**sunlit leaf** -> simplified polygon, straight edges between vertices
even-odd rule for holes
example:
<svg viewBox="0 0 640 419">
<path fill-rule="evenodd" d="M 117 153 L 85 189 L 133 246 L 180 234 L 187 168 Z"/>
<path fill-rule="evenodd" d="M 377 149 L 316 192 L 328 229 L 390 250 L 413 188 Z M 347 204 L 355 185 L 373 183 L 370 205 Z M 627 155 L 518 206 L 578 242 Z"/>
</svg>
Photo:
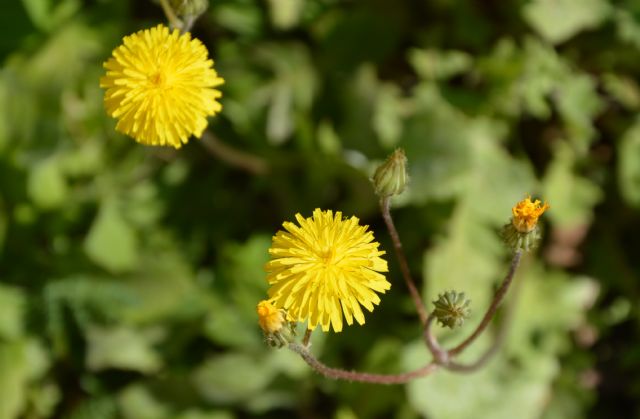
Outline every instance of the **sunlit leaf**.
<svg viewBox="0 0 640 419">
<path fill-rule="evenodd" d="M 33 202 L 39 207 L 43 209 L 54 209 L 63 205 L 68 196 L 68 186 L 65 178 L 60 168 L 58 160 L 51 158 L 39 163 L 34 167 L 30 174 L 28 181 L 28 188 L 29 194 Z"/>
<path fill-rule="evenodd" d="M 574 172 L 575 156 L 566 144 L 559 144 L 556 150 L 554 159 L 548 169 L 544 179 L 544 198 L 550 202 L 552 209 L 548 214 L 549 218 L 564 226 L 574 226 L 591 222 L 593 215 L 593 208 L 602 196 L 602 192 L 593 181 L 579 176 Z"/>
<path fill-rule="evenodd" d="M 0 285 L 0 338 L 7 340 L 11 340 L 20 337 L 23 331 L 23 322 L 26 299 L 25 295 L 19 289 L 3 285 Z"/>
<path fill-rule="evenodd" d="M 598 27 L 609 15 L 611 10 L 609 4 L 602 0 L 532 0 L 524 6 L 523 13 L 526 20 L 538 33 L 552 43 L 557 44 L 565 41 L 582 31 Z"/>
<path fill-rule="evenodd" d="M 110 271 L 118 273 L 130 270 L 135 266 L 138 256 L 138 240 L 135 232 L 129 224 L 123 217 L 115 201 L 106 201 L 102 205 L 96 218 L 93 223 L 84 243 L 84 247 L 87 254 L 95 263 Z"/>
<path fill-rule="evenodd" d="M 619 160 L 617 173 L 619 182 L 620 191 L 628 203 L 640 207 L 640 122 L 636 122 L 625 134 L 622 138 L 619 145 Z"/>
<path fill-rule="evenodd" d="M 17 419 L 22 411 L 26 403 L 26 391 L 28 376 L 28 362 L 25 351 L 26 345 L 24 341 L 14 341 L 10 342 L 0 342 L 0 372 L 0 394 L 2 394 L 2 403 L 0 403 L 0 418 L 7 419 Z"/>
<path fill-rule="evenodd" d="M 162 365 L 161 359 L 152 346 L 161 336 L 154 331 L 147 331 L 146 334 L 126 327 L 106 328 L 95 326 L 87 330 L 88 347 L 87 366 L 90 370 L 97 371 L 111 368 L 129 370 L 149 373 L 157 371 Z"/>
<path fill-rule="evenodd" d="M 229 403 L 241 401 L 251 397 L 265 388 L 272 378 L 271 368 L 263 363 L 250 356 L 240 353 L 231 353 L 213 357 L 197 369 L 194 374 L 193 379 L 199 393 L 207 400 L 218 403 Z"/>
</svg>

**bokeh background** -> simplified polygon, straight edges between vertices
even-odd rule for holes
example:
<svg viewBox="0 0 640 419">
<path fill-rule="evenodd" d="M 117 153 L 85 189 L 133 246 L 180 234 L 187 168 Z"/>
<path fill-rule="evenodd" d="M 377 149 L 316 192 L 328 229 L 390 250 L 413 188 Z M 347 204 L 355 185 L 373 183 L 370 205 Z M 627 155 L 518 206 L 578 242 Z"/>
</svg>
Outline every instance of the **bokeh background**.
<svg viewBox="0 0 640 419">
<path fill-rule="evenodd" d="M 640 2 L 633 0 L 212 0 L 209 10 L 198 20 L 192 32 L 207 45 L 223 78 L 223 112 L 210 122 L 215 148 L 194 140 L 180 150 L 144 147 L 114 131 L 115 122 L 105 115 L 99 83 L 103 63 L 125 35 L 164 21 L 159 5 L 143 0 L 10 0 L 0 7 L 0 419 L 28 418 L 123 419 L 332 418 L 640 418 L 640 256 Z M 404 372 L 428 361 L 414 311 L 401 278 L 368 179 L 376 165 L 397 146 L 406 149 L 411 177 L 411 189 L 395 201 L 395 218 L 413 269 L 427 302 L 448 288 L 463 291 L 472 299 L 473 316 L 459 332 L 438 331 L 444 344 L 457 343 L 478 321 L 510 259 L 498 236 L 499 227 L 509 220 L 511 206 L 529 193 L 549 201 L 552 207 L 543 220 L 545 237 L 540 249 L 525 259 L 509 299 L 518 302 L 505 348 L 485 369 L 469 376 L 442 372 L 406 385 L 390 387 L 331 381 L 315 374 L 291 352 L 267 348 L 257 325 L 255 306 L 267 289 L 263 268 L 272 234 L 298 211 L 308 217 L 315 208 L 340 210 L 369 224 L 389 254 L 392 288 L 363 326 L 353 326 L 338 334 L 314 334 L 313 351 L 330 365 L 376 372 Z M 471 360 L 490 343 L 491 331 L 461 358 Z"/>
</svg>

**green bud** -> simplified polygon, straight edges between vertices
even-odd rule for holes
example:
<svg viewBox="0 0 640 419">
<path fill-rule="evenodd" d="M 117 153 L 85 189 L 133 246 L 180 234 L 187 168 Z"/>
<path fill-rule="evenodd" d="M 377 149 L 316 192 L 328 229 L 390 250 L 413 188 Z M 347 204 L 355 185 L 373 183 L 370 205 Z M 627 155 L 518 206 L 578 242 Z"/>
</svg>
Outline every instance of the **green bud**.
<svg viewBox="0 0 640 419">
<path fill-rule="evenodd" d="M 463 292 L 459 293 L 455 291 L 449 291 L 439 295 L 437 300 L 433 302 L 435 308 L 432 314 L 440 323 L 444 327 L 448 327 L 452 329 L 461 326 L 470 313 L 469 305 L 471 300 L 465 299 L 465 295 Z"/>
<path fill-rule="evenodd" d="M 377 168 L 373 176 L 372 180 L 376 194 L 382 198 L 398 195 L 404 191 L 408 182 L 408 176 L 406 168 L 407 160 L 403 149 L 398 148 L 390 155 L 384 163 Z"/>
<path fill-rule="evenodd" d="M 501 231 L 501 236 L 506 245 L 514 251 L 521 251 L 528 252 L 538 246 L 541 238 L 541 234 L 537 225 L 530 231 L 524 232 L 520 231 L 510 222 L 503 227 Z"/>
<path fill-rule="evenodd" d="M 197 17 L 204 13 L 207 9 L 209 5 L 209 0 L 171 0 L 171 5 L 176 14 L 182 17 Z"/>
</svg>

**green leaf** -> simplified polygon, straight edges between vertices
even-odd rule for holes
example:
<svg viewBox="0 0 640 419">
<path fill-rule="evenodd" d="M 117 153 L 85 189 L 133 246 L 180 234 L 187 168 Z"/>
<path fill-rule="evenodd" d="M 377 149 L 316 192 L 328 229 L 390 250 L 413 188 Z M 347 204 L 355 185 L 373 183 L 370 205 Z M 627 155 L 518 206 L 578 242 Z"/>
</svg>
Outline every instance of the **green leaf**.
<svg viewBox="0 0 640 419">
<path fill-rule="evenodd" d="M 5 342 L 0 341 L 0 372 L 0 393 L 1 397 L 0 410 L 0 418 L 5 419 L 17 419 L 22 411 L 26 403 L 26 391 L 28 376 L 28 361 L 26 355 L 26 343 L 21 341 Z"/>
<path fill-rule="evenodd" d="M 119 394 L 118 399 L 118 403 L 124 419 L 160 419 L 169 417 L 169 411 L 166 405 L 165 405 L 155 398 L 147 388 L 141 385 L 135 384 L 128 387 Z"/>
<path fill-rule="evenodd" d="M 611 73 L 607 73 L 602 76 L 603 87 L 606 91 L 609 94 L 625 107 L 630 110 L 637 111 L 640 106 L 640 88 L 633 78 L 628 77 Z"/>
<path fill-rule="evenodd" d="M 611 7 L 605 0 L 532 0 L 523 7 L 523 14 L 525 19 L 540 35 L 553 44 L 559 44 L 571 38 L 578 33 L 585 30 L 596 28 L 610 16 Z"/>
<path fill-rule="evenodd" d="M 281 144 L 289 138 L 293 130 L 292 97 L 292 90 L 291 85 L 285 82 L 278 82 L 274 88 L 272 93 L 271 102 L 267 119 L 266 134 L 272 144 L 277 145 Z"/>
<path fill-rule="evenodd" d="M 217 23 L 222 27 L 246 36 L 254 36 L 259 35 L 262 29 L 261 21 L 262 17 L 260 9 L 255 4 L 241 3 L 232 2 L 234 3 L 222 3 L 219 5 L 216 4 L 213 11 Z"/>
<path fill-rule="evenodd" d="M 31 199 L 38 207 L 49 210 L 61 207 L 65 202 L 68 196 L 68 188 L 65 177 L 63 175 L 57 159 L 53 158 L 49 158 L 36 164 L 34 168 L 30 171 L 28 181 L 28 192 Z"/>
<path fill-rule="evenodd" d="M 629 204 L 640 208 L 640 120 L 639 120 L 628 129 L 620 141 L 618 151 L 619 160 L 617 170 L 619 188 L 622 195 Z"/>
<path fill-rule="evenodd" d="M 408 191 L 413 201 L 418 203 L 428 199 L 448 199 L 459 193 L 463 189 L 471 162 L 471 153 L 468 143 L 466 128 L 466 118 L 442 99 L 437 89 L 432 85 L 424 83 L 419 85 L 415 93 L 418 111 L 407 122 L 402 139 L 399 145 L 404 148 L 408 159 L 408 168 L 411 180 Z M 461 129 L 452 130 L 454 126 Z"/>
<path fill-rule="evenodd" d="M 190 409 L 178 415 L 175 419 L 233 419 L 237 417 L 229 411 L 205 411 L 193 409 Z"/>
<path fill-rule="evenodd" d="M 424 50 L 418 49 L 412 49 L 409 54 L 409 61 L 420 77 L 428 80 L 447 79 L 467 71 L 472 67 L 473 61 L 470 55 L 461 51 L 441 51 L 433 49 Z"/>
<path fill-rule="evenodd" d="M 376 99 L 372 123 L 373 123 L 374 130 L 380 139 L 380 142 L 384 147 L 389 148 L 395 147 L 400 139 L 403 129 L 404 117 L 409 113 L 408 105 L 402 97 L 400 89 L 396 85 L 389 83 L 380 85 Z"/>
<path fill-rule="evenodd" d="M 102 267 L 114 273 L 121 273 L 133 269 L 138 259 L 138 241 L 135 232 L 123 217 L 116 202 L 111 199 L 103 203 L 96 218 L 93 223 L 84 243 L 85 251 L 91 260 Z"/>
<path fill-rule="evenodd" d="M 10 110 L 13 104 L 10 100 L 10 96 L 9 94 L 10 90 L 7 85 L 7 81 L 3 78 L 0 78 L 0 155 L 8 142 L 10 134 L 12 130 L 13 121 L 10 119 L 11 112 Z"/>
<path fill-rule="evenodd" d="M 116 403 L 110 396 L 98 396 L 85 399 L 73 410 L 72 414 L 68 415 L 68 419 L 116 419 Z"/>
<path fill-rule="evenodd" d="M 16 339 L 22 335 L 23 331 L 23 319 L 26 302 L 26 297 L 20 289 L 4 285 L 0 285 L 0 338 L 7 340 L 11 340 Z"/>
<path fill-rule="evenodd" d="M 289 29 L 297 25 L 299 21 L 305 4 L 304 0 L 269 0 L 268 3 L 272 22 L 276 28 L 284 30 Z"/>
<path fill-rule="evenodd" d="M 556 97 L 558 109 L 566 125 L 569 137 L 581 153 L 586 154 L 591 143 L 595 139 L 596 133 L 593 123 L 597 115 L 604 107 L 604 103 L 600 98 L 596 90 L 597 88 L 595 80 L 590 76 L 582 74 L 572 74 L 558 84 Z"/>
<path fill-rule="evenodd" d="M 92 326 L 87 331 L 88 351 L 86 363 L 88 368 L 93 371 L 97 371 L 112 368 L 136 371 L 144 373 L 154 373 L 162 366 L 162 360 L 152 346 L 163 336 L 160 330 L 147 330 L 146 333 L 123 326 L 119 326 L 112 328 L 105 328 L 97 326 Z"/>
<path fill-rule="evenodd" d="M 617 28 L 617 36 L 623 41 L 635 46 L 635 48 L 640 50 L 640 25 L 637 20 L 631 12 L 622 8 L 618 8 L 615 12 L 615 20 Z"/>
<path fill-rule="evenodd" d="M 51 0 L 21 0 L 32 21 L 35 26 L 42 30 L 49 31 L 67 19 L 80 9 L 82 3 L 78 0 L 61 0 L 57 1 Z"/>
<path fill-rule="evenodd" d="M 202 397 L 211 402 L 218 403 L 234 403 L 251 398 L 267 387 L 273 376 L 273 371 L 271 367 L 248 355 L 236 352 L 213 357 L 198 368 L 193 375 L 195 385 Z"/>
<path fill-rule="evenodd" d="M 574 170 L 576 156 L 566 143 L 558 143 L 554 158 L 547 171 L 544 178 L 544 196 L 551 206 L 548 216 L 556 223 L 565 227 L 575 226 L 591 222 L 593 215 L 593 207 L 602 199 L 602 191 L 598 186 L 588 179 L 577 175 Z"/>
<path fill-rule="evenodd" d="M 419 412 L 426 417 L 435 417 L 441 419 L 479 418 L 512 419 L 517 411 L 518 418 L 527 419 L 539 418 L 548 396 L 548 385 L 557 370 L 555 360 L 547 358 L 534 360 L 537 370 L 531 374 L 513 371 L 515 367 L 510 366 L 505 358 L 492 361 L 488 366 L 472 374 L 458 374 L 442 370 L 430 376 L 410 382 L 407 386 L 409 403 Z M 422 341 L 410 347 L 405 354 L 406 369 L 424 365 L 428 357 Z M 476 350 L 473 346 L 468 350 Z"/>
</svg>

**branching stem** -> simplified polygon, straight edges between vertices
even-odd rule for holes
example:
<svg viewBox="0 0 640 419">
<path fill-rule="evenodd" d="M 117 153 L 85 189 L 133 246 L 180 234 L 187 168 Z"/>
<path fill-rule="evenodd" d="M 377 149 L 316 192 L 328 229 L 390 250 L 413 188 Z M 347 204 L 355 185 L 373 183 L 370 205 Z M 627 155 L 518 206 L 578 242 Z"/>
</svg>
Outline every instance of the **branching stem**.
<svg viewBox="0 0 640 419">
<path fill-rule="evenodd" d="M 493 299 L 482 320 L 473 333 L 460 344 L 448 351 L 449 356 L 451 357 L 460 353 L 476 340 L 476 338 L 481 335 L 493 318 L 509 287 L 521 260 L 522 252 L 521 250 L 515 252 L 508 272 L 500 287 L 496 292 Z"/>
</svg>

